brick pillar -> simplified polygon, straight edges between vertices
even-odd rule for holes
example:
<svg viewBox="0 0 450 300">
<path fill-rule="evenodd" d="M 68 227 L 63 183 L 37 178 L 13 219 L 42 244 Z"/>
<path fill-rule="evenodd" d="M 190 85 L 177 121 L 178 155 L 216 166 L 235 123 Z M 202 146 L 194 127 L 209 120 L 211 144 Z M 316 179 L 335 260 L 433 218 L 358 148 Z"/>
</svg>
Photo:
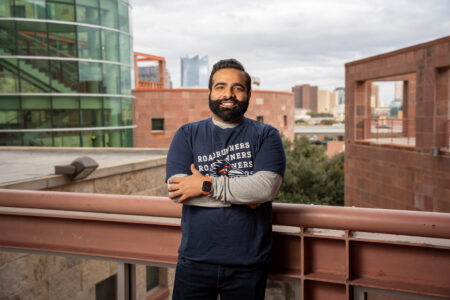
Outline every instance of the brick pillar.
<svg viewBox="0 0 450 300">
<path fill-rule="evenodd" d="M 444 68 L 438 68 L 436 71 L 436 94 L 434 126 L 434 130 L 435 140 L 434 147 L 445 147 L 449 145 L 449 132 L 450 108 L 450 67 Z"/>
<path fill-rule="evenodd" d="M 415 137 L 416 132 L 415 131 L 416 103 L 415 98 L 416 98 L 415 94 L 416 84 L 416 75 L 416 73 L 408 74 L 408 80 L 403 82 L 403 137 Z"/>
<path fill-rule="evenodd" d="M 354 101 L 355 105 L 355 117 L 354 122 L 356 129 L 356 135 L 355 139 L 365 139 L 370 137 L 370 100 L 371 88 L 370 90 L 371 82 L 369 81 L 356 81 L 355 97 Z"/>
</svg>

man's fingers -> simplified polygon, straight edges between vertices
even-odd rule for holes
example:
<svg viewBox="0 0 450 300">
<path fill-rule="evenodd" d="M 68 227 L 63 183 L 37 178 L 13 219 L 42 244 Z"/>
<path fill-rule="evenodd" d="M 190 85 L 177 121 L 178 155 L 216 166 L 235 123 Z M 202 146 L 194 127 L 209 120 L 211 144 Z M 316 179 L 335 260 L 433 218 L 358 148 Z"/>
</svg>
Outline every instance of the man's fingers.
<svg viewBox="0 0 450 300">
<path fill-rule="evenodd" d="M 168 190 L 169 192 L 178 190 L 179 188 L 180 187 L 176 184 L 174 185 L 172 185 L 168 187 Z"/>
<path fill-rule="evenodd" d="M 179 183 L 181 178 L 183 177 L 175 177 L 177 178 L 173 178 L 168 181 L 169 184 Z"/>
<path fill-rule="evenodd" d="M 194 175 L 198 173 L 201 173 L 194 167 L 196 166 L 192 163 L 190 167 L 192 174 Z"/>
<path fill-rule="evenodd" d="M 178 199 L 178 203 L 182 203 L 183 201 L 187 199 L 188 198 L 184 195 L 183 195 Z"/>
</svg>

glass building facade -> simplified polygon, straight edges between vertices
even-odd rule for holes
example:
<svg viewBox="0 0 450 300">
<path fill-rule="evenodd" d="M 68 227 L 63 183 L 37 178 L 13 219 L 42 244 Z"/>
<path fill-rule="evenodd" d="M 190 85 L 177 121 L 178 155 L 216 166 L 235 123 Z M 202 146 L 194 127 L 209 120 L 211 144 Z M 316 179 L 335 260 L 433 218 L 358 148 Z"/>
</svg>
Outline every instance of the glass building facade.
<svg viewBox="0 0 450 300">
<path fill-rule="evenodd" d="M 209 69 L 208 56 L 200 57 L 197 55 L 191 58 L 187 57 L 182 57 L 180 61 L 181 63 L 181 87 L 198 87 L 207 88 L 209 79 Z"/>
<path fill-rule="evenodd" d="M 133 124 L 132 115 L 133 97 L 131 93 L 133 82 L 133 59 L 132 38 L 130 24 L 130 3 L 125 0 L 1 0 L 0 5 L 0 145 L 80 147 L 133 147 Z"/>
</svg>

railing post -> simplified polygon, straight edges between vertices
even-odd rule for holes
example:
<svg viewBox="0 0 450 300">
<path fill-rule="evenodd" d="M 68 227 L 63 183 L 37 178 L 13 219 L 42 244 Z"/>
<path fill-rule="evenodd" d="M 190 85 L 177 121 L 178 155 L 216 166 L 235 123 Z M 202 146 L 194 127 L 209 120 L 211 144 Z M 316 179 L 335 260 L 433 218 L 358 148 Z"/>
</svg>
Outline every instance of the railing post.
<svg viewBox="0 0 450 300">
<path fill-rule="evenodd" d="M 122 263 L 118 263 L 117 278 L 117 300 L 136 300 L 136 267 L 134 264 Z"/>
</svg>

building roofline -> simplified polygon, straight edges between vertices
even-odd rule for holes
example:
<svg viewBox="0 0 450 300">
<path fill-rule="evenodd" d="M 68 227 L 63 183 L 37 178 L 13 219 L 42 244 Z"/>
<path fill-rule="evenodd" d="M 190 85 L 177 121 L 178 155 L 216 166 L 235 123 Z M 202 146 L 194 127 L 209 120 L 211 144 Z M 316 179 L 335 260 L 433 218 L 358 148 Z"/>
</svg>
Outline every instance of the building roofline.
<svg viewBox="0 0 450 300">
<path fill-rule="evenodd" d="M 155 88 L 140 88 L 132 90 L 132 93 L 137 92 L 150 92 L 148 91 L 157 92 L 183 92 L 187 91 L 198 92 L 206 92 L 210 91 L 206 88 Z M 294 92 L 284 91 L 283 91 L 261 90 L 257 89 L 259 90 L 252 90 L 252 93 L 272 93 L 279 94 L 294 95 Z"/>
<path fill-rule="evenodd" d="M 450 42 L 450 36 L 445 36 L 447 37 L 440 38 L 430 41 L 403 48 L 389 52 L 369 57 L 349 62 L 344 65 L 347 67 L 369 62 L 383 58 L 385 58 L 393 56 L 407 52 L 416 50 L 427 47 L 434 46 L 434 45 L 446 42 Z"/>
</svg>

